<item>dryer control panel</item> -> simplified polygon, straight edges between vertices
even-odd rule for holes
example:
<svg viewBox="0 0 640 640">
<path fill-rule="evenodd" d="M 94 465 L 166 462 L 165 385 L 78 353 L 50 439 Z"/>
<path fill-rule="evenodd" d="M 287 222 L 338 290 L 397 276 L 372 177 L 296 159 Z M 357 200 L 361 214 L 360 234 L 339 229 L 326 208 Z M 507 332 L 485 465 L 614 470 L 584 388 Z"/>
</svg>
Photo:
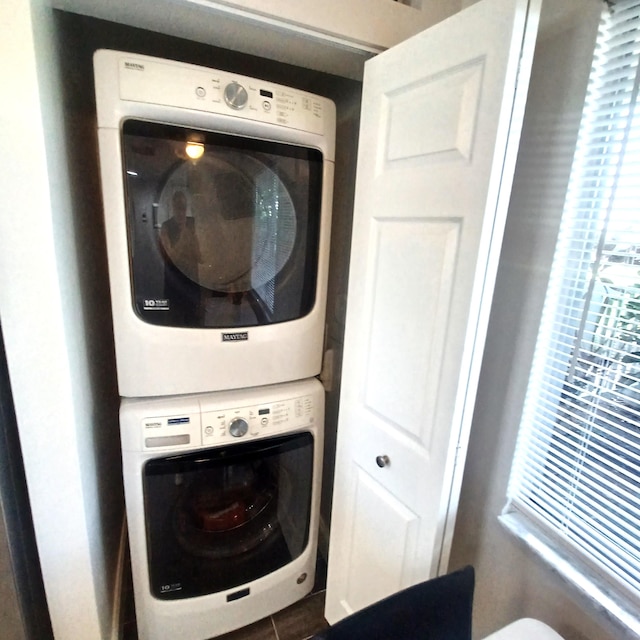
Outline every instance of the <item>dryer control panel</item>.
<svg viewBox="0 0 640 640">
<path fill-rule="evenodd" d="M 324 112 L 327 101 L 315 95 L 268 82 L 222 71 L 207 69 L 170 61 L 161 61 L 142 56 L 122 55 L 119 61 L 119 96 L 121 100 L 197 110 L 278 125 L 319 134 L 325 131 Z"/>
</svg>

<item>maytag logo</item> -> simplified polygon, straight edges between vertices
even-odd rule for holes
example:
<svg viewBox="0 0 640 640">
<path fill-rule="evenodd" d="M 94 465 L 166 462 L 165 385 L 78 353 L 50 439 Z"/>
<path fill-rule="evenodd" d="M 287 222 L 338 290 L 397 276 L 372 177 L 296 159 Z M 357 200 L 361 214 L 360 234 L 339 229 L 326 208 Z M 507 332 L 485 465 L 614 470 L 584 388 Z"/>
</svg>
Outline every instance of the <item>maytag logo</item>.
<svg viewBox="0 0 640 640">
<path fill-rule="evenodd" d="M 248 332 L 240 332 L 226 333 L 222 332 L 222 341 L 227 342 L 248 341 Z"/>
<path fill-rule="evenodd" d="M 125 61 L 124 64 L 125 68 L 135 70 L 144 71 L 144 65 L 137 63 L 129 62 Z"/>
</svg>

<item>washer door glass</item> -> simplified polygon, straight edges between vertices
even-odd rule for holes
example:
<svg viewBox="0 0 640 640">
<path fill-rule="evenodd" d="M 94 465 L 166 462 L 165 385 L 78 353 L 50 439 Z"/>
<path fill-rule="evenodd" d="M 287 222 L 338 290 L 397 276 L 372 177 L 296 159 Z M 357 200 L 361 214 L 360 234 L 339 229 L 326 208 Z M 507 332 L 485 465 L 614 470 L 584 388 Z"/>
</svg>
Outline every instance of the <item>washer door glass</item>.
<svg viewBox="0 0 640 640">
<path fill-rule="evenodd" d="M 138 315 L 147 322 L 178 327 L 235 328 L 283 322 L 305 316 L 314 306 L 316 290 L 321 199 L 322 156 L 319 150 L 129 119 L 122 126 L 128 237 L 133 293 L 132 303 Z"/>
<path fill-rule="evenodd" d="M 160 599 L 179 599 L 215 593 L 244 585 L 283 567 L 301 555 L 308 545 L 311 513 L 313 456 L 313 436 L 306 432 L 297 434 L 151 460 L 144 467 L 144 505 L 151 594 Z"/>
</svg>

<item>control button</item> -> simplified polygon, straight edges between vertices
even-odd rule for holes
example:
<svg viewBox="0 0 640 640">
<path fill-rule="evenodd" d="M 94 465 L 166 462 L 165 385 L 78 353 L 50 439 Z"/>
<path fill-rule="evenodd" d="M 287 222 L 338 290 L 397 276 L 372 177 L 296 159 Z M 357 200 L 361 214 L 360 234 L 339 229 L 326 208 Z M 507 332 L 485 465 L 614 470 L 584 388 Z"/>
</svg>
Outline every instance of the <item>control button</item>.
<svg viewBox="0 0 640 640">
<path fill-rule="evenodd" d="M 248 94 L 245 88 L 235 81 L 226 86 L 224 90 L 224 98 L 227 105 L 233 109 L 238 110 L 243 109 L 246 105 L 248 101 Z"/>
<path fill-rule="evenodd" d="M 264 426 L 266 426 L 267 425 L 269 421 L 267 417 L 263 417 L 261 420 L 261 424 Z"/>
<path fill-rule="evenodd" d="M 206 90 L 201 86 L 200 86 L 196 88 L 195 92 L 197 96 L 201 98 L 205 97 L 206 93 Z"/>
<path fill-rule="evenodd" d="M 263 110 L 266 112 L 270 112 L 271 110 L 272 105 L 271 104 L 269 101 L 266 100 L 262 102 Z"/>
<path fill-rule="evenodd" d="M 207 426 L 205 429 L 205 433 L 207 436 L 211 436 L 214 432 L 214 428 L 211 426 Z"/>
<path fill-rule="evenodd" d="M 229 430 L 230 434 L 234 437 L 240 437 L 244 436 L 247 432 L 249 428 L 247 421 L 242 418 L 235 418 L 231 420 L 229 426 Z"/>
</svg>

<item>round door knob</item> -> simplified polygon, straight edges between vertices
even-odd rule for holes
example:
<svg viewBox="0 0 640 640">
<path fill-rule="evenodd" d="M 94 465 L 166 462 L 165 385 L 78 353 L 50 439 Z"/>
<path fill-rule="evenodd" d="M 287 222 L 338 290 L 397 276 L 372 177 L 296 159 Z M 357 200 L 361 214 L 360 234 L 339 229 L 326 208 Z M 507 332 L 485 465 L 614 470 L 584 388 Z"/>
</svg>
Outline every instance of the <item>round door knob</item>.
<svg viewBox="0 0 640 640">
<path fill-rule="evenodd" d="M 244 108 L 248 101 L 248 94 L 245 88 L 235 81 L 226 86 L 224 90 L 224 97 L 225 101 L 231 109 L 239 110 Z"/>
<path fill-rule="evenodd" d="M 242 418 L 235 418 L 230 421 L 229 427 L 229 431 L 232 437 L 240 437 L 244 436 L 247 432 L 249 427 L 247 421 Z"/>
<path fill-rule="evenodd" d="M 389 466 L 390 462 L 390 458 L 386 455 L 376 456 L 376 464 L 381 468 L 386 467 L 384 466 Z"/>
</svg>

